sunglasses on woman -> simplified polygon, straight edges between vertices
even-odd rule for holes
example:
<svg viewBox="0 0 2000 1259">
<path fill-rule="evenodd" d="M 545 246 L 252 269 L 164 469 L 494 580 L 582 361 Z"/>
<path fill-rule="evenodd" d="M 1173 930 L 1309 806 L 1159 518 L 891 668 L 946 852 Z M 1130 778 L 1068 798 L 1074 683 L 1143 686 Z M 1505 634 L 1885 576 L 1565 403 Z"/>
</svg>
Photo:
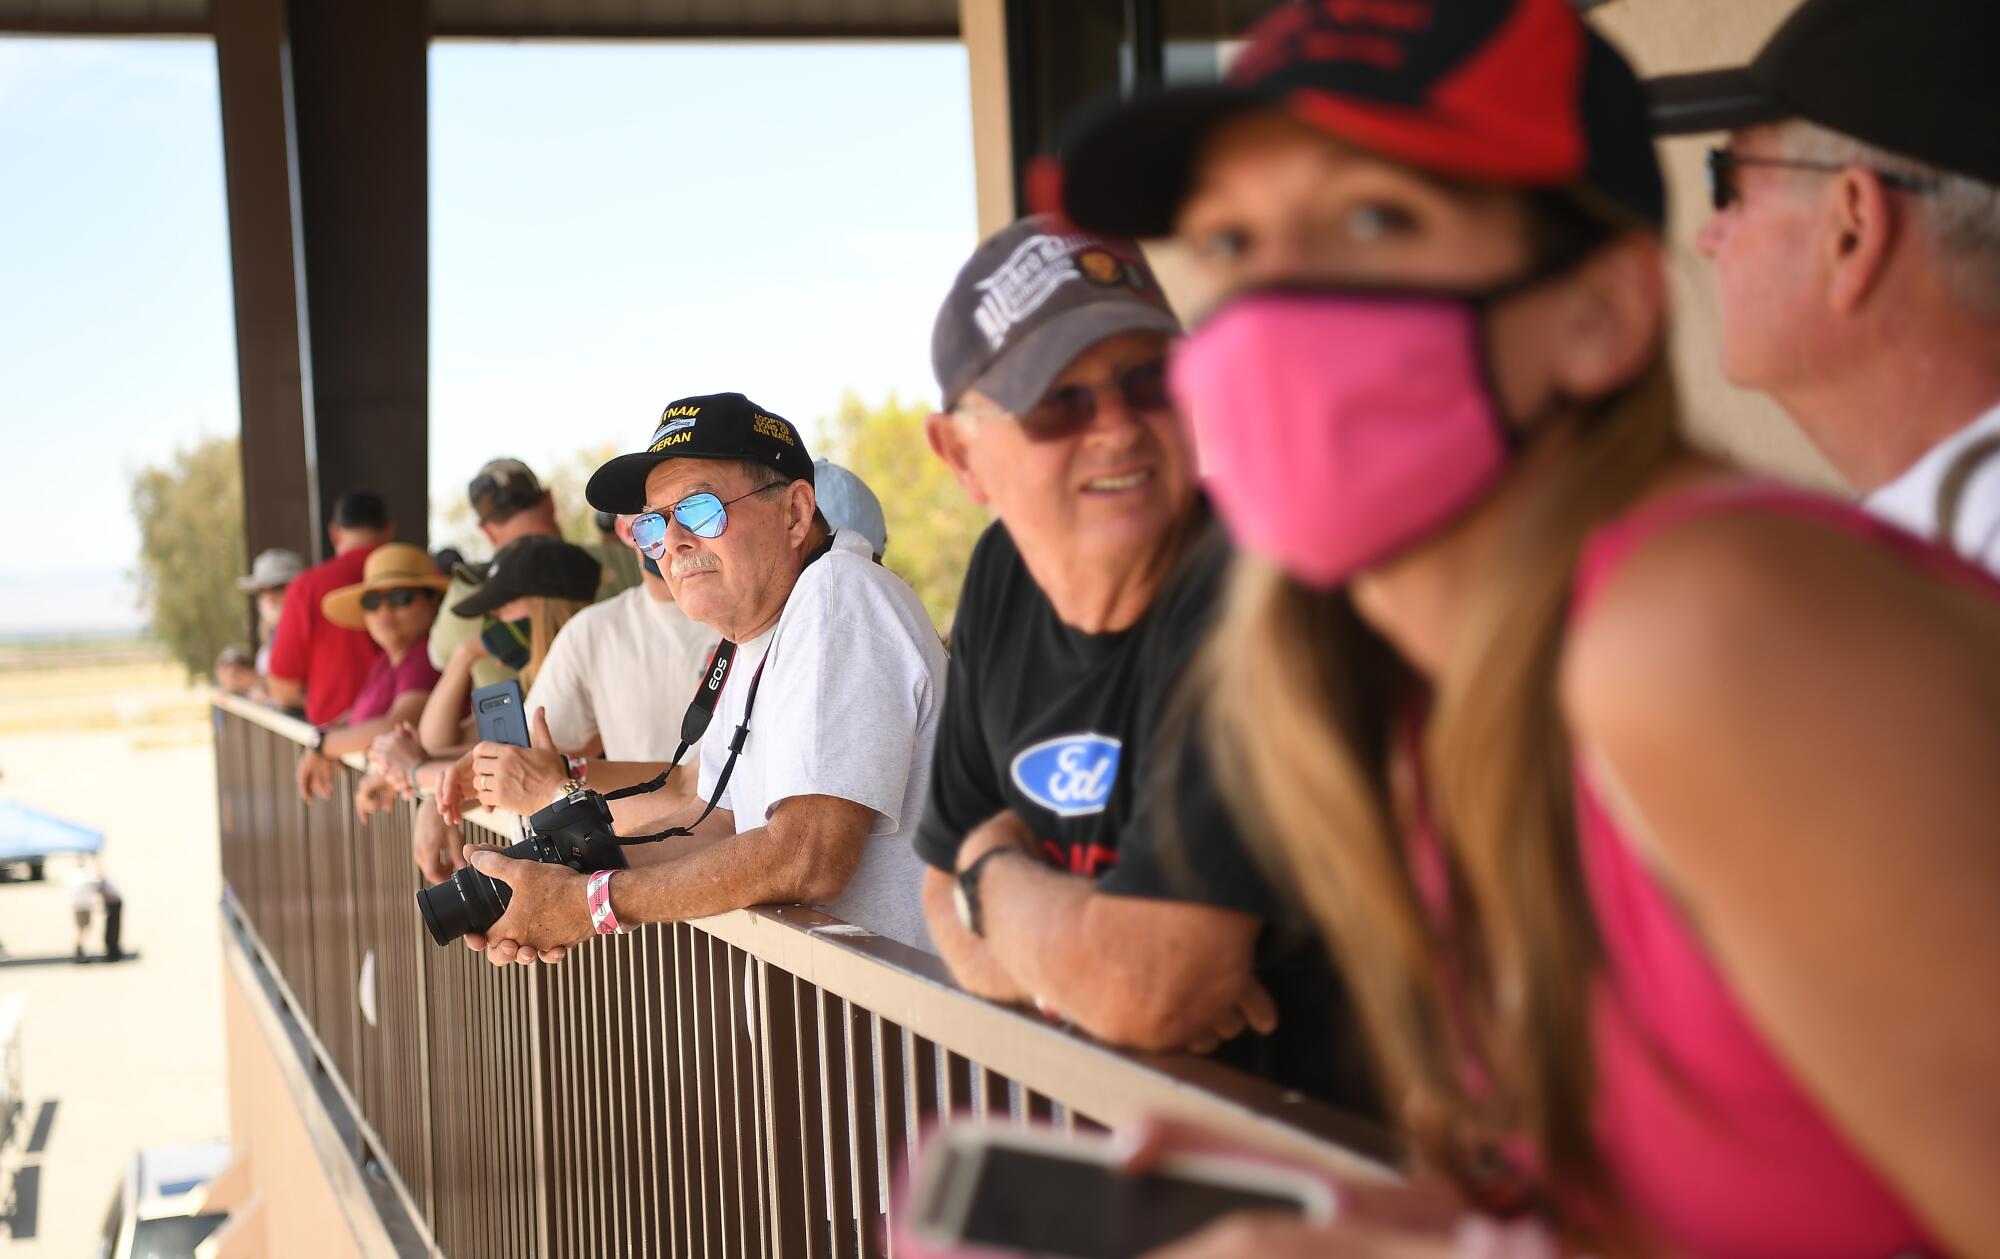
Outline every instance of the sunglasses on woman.
<svg viewBox="0 0 2000 1259">
<path fill-rule="evenodd" d="M 1707 152 L 1706 165 L 1711 203 L 1714 211 L 1721 212 L 1742 198 L 1735 173 L 1739 168 L 1758 166 L 1827 174 L 1836 174 L 1848 169 L 1850 164 L 1843 164 L 1739 155 L 1724 148 L 1710 148 Z M 1935 190 L 1935 181 L 1864 166 L 1886 186 L 1915 195 Z"/>
<path fill-rule="evenodd" d="M 786 482 L 772 482 L 725 501 L 709 491 L 693 494 L 675 503 L 665 512 L 647 512 L 634 518 L 631 527 L 634 544 L 643 554 L 657 562 L 664 558 L 669 515 L 687 531 L 699 537 L 712 540 L 721 536 L 727 527 L 727 506 L 759 493 L 783 486 Z"/>
<path fill-rule="evenodd" d="M 421 588 L 411 587 L 366 592 L 361 597 L 360 603 L 363 610 L 370 612 L 377 610 L 385 605 L 397 609 L 409 608 L 425 591 Z"/>
<path fill-rule="evenodd" d="M 1035 406 L 1015 417 L 1023 432 L 1033 441 L 1050 441 L 1071 437 L 1087 428 L 1097 417 L 1100 394 L 1116 391 L 1127 411 L 1135 415 L 1161 412 L 1171 407 L 1167 386 L 1167 368 L 1164 356 L 1123 368 L 1104 386 L 1073 384 L 1053 389 Z"/>
</svg>

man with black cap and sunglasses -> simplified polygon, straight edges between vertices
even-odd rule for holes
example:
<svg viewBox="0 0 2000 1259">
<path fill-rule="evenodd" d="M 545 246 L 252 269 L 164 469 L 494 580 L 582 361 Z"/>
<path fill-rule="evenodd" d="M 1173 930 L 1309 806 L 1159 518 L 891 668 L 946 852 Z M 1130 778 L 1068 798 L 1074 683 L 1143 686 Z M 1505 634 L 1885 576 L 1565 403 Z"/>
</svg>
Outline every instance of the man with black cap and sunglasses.
<svg viewBox="0 0 2000 1259">
<path fill-rule="evenodd" d="M 479 869 L 514 888 L 508 911 L 486 939 L 472 939 L 494 962 L 552 960 L 587 937 L 642 923 L 679 921 L 758 904 L 804 902 L 903 944 L 928 949 L 911 844 L 925 796 L 946 677 L 943 649 L 916 593 L 873 559 L 870 543 L 850 530 L 831 531 L 816 505 L 813 463 L 795 426 L 736 392 L 684 398 L 666 407 L 644 450 L 616 458 L 593 474 L 585 492 L 594 508 L 630 515 L 635 545 L 660 566 L 679 608 L 722 638 L 700 685 L 655 695 L 661 718 L 702 739 L 695 802 L 659 805 L 666 792 L 606 792 L 635 869 L 586 878 L 559 867 L 468 853 Z"/>
<path fill-rule="evenodd" d="M 1697 242 L 1715 264 L 1723 327 L 1722 368 L 1731 382 L 1770 393 L 1877 515 L 1948 544 L 1973 561 L 2000 572 L 2000 126 L 2000 79 L 1990 63 L 2000 44 L 2000 5 L 1990 0 L 1805 0 L 1746 67 L 1673 76 L 1651 82 L 1656 130 L 1664 134 L 1728 132 L 1727 143 L 1708 154 L 1712 213 Z"/>
<path fill-rule="evenodd" d="M 1208 626 L 1228 550 L 1196 486 L 1193 453 L 1165 394 L 1165 355 L 1180 326 L 1137 245 L 1032 216 L 983 243 L 960 272 L 935 321 L 932 353 L 944 407 L 927 421 L 927 439 L 970 495 L 999 517 L 974 549 L 954 630 L 951 675 L 927 814 L 917 838 L 931 933 L 962 986 L 992 999 L 1036 1005 L 1110 1041 L 1150 1049 L 1198 1049 L 1331 1101 L 1362 1106 L 1368 1093 L 1358 1053 L 1344 1051 L 1336 1031 L 1338 981 L 1309 931 L 1276 925 L 1286 916 L 1245 850 L 1185 738 L 1190 716 L 1175 705 L 1179 682 Z"/>
</svg>

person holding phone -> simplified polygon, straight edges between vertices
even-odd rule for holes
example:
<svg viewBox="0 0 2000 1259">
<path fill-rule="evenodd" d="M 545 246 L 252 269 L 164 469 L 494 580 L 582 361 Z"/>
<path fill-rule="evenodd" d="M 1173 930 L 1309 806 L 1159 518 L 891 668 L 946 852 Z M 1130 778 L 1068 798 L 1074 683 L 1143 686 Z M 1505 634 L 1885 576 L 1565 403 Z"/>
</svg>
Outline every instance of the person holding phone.
<svg viewBox="0 0 2000 1259">
<path fill-rule="evenodd" d="M 1540 1222 L 1540 1253 L 1854 1256 L 2000 1253 L 2000 1003 L 1991 999 L 2000 957 L 1999 597 L 1988 575 L 1841 502 L 1745 478 L 1685 445 L 1664 350 L 1663 198 L 1643 94 L 1627 63 L 1561 0 L 1461 0 L 1452 4 L 1285 5 L 1256 25 L 1226 85 L 1147 98 L 1083 124 L 1036 184 L 1084 229 L 1178 238 L 1193 264 L 1198 313 L 1171 372 L 1218 511 L 1244 550 L 1206 665 L 1218 777 L 1251 833 L 1269 837 L 1347 970 L 1420 1174 L 1448 1182 L 1457 1208 L 1423 1224 L 1347 1211 L 1325 1228 L 1245 1216 L 1192 1239 L 1172 1256 L 1445 1253 L 1483 1217 Z"/>
<path fill-rule="evenodd" d="M 509 543 L 494 558 L 484 583 L 451 608 L 459 618 L 482 618 L 483 629 L 457 646 L 434 699 L 443 699 L 450 713 L 466 714 L 476 660 L 491 658 L 502 662 L 530 691 L 560 632 L 595 598 L 601 566 L 584 548 L 553 537 L 533 533 Z M 461 718 L 454 729 L 441 728 L 435 719 L 439 704 L 428 705 L 421 731 L 424 748 L 458 746 L 462 749 L 439 774 L 435 791 L 437 811 L 448 825 L 457 825 L 463 809 L 477 802 L 485 773 L 473 767 L 480 744 L 467 744 L 469 718 Z"/>
<path fill-rule="evenodd" d="M 447 579 L 437 572 L 424 549 L 407 543 L 386 543 L 369 552 L 359 582 L 326 593 L 319 608 L 327 624 L 343 630 L 364 630 L 378 652 L 368 669 L 342 723 L 320 727 L 298 763 L 298 788 L 303 799 L 323 798 L 331 791 L 332 759 L 367 749 L 375 737 L 419 716 L 438 679 L 424 648 Z"/>
</svg>

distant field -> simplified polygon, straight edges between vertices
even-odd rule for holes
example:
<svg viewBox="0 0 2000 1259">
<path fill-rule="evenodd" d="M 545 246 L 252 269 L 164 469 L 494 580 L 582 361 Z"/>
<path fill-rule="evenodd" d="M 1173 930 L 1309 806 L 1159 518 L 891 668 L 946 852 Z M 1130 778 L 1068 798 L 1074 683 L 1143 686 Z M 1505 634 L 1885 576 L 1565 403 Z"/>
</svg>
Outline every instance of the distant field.
<svg viewBox="0 0 2000 1259">
<path fill-rule="evenodd" d="M 113 640 L 104 642 L 0 647 L 0 735 L 168 726 L 175 734 L 205 721 L 208 689 L 191 683 L 184 669 L 151 644 Z"/>
</svg>

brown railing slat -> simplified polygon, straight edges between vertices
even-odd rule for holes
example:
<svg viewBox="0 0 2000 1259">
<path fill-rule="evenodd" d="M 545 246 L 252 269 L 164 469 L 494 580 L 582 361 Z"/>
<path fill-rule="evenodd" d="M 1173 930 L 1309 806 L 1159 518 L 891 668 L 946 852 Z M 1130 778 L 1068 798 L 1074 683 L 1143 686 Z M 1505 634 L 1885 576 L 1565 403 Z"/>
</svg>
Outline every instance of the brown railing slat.
<svg viewBox="0 0 2000 1259">
<path fill-rule="evenodd" d="M 770 1254 L 776 1259 L 798 1259 L 810 1252 L 806 1236 L 807 1170 L 801 1094 L 797 1087 L 802 1067 L 798 1056 L 795 976 L 757 963 L 758 1031 L 763 1076 L 759 1099 L 766 1136 L 766 1198 L 769 1220 Z"/>
<path fill-rule="evenodd" d="M 882 1174 L 887 1184 L 894 1185 L 909 1161 L 911 1149 L 910 1108 L 906 1062 L 907 1033 L 897 1025 L 873 1014 L 872 1038 L 875 1046 L 874 1084 L 879 1107 L 882 1132 Z M 890 1212 L 883 1216 L 882 1246 L 888 1252 L 893 1222 L 893 1197 Z"/>
</svg>

